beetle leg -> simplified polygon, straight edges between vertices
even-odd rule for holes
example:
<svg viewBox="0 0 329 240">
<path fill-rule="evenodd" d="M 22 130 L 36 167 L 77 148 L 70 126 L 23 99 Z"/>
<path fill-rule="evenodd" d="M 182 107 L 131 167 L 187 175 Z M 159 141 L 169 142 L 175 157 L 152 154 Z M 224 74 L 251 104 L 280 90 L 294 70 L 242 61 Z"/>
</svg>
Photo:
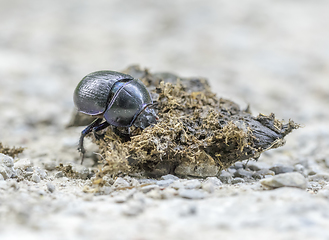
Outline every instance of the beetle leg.
<svg viewBox="0 0 329 240">
<path fill-rule="evenodd" d="M 101 136 L 105 135 L 103 134 L 97 134 L 97 132 L 104 129 L 110 125 L 107 121 L 106 121 L 102 123 L 97 126 L 93 127 L 92 131 L 93 130 L 94 137 L 98 140 L 102 137 Z"/>
<path fill-rule="evenodd" d="M 113 132 L 120 137 L 125 141 L 129 141 L 130 139 L 130 128 L 122 128 L 118 129 L 118 127 L 113 127 Z M 123 129 L 127 132 L 123 132 L 122 130 Z"/>
<path fill-rule="evenodd" d="M 99 126 L 102 120 L 101 118 L 97 118 L 88 126 L 81 132 L 81 135 L 79 140 L 78 151 L 81 152 L 82 157 L 81 158 L 81 164 L 83 164 L 85 150 L 83 146 L 84 137 L 89 133 L 91 132 L 93 128 Z"/>
<path fill-rule="evenodd" d="M 248 164 L 250 159 L 247 159 L 247 161 L 243 166 L 244 169 L 247 170 L 248 170 Z"/>
</svg>

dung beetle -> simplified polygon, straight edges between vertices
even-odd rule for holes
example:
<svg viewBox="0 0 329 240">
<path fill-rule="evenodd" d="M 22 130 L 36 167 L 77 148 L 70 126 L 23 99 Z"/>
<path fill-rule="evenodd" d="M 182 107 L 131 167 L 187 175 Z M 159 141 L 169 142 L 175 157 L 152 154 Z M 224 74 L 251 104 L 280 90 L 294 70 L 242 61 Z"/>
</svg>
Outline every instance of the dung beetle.
<svg viewBox="0 0 329 240">
<path fill-rule="evenodd" d="M 79 83 L 75 89 L 73 99 L 78 111 L 89 115 L 97 117 L 94 121 L 81 132 L 78 148 L 82 155 L 81 165 L 83 161 L 85 150 L 83 146 L 83 141 L 85 136 L 92 131 L 95 133 L 109 126 L 129 128 L 133 125 L 138 128 L 144 129 L 149 126 L 156 123 L 158 118 L 153 108 L 152 109 L 153 103 L 149 92 L 141 81 L 129 75 L 113 71 L 98 71 L 86 75 Z M 104 117 L 106 121 L 102 121 Z"/>
</svg>

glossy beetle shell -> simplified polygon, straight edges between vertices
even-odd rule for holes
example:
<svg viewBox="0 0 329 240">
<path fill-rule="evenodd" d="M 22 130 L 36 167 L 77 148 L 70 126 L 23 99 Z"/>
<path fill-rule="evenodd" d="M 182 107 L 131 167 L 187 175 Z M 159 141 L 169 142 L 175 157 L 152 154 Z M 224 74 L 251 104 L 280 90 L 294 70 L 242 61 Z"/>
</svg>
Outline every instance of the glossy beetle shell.
<svg viewBox="0 0 329 240">
<path fill-rule="evenodd" d="M 141 81 L 137 79 L 135 79 L 125 84 L 122 88 L 117 91 L 108 106 L 104 114 L 106 121 L 112 125 L 119 127 L 130 127 L 133 123 L 138 114 L 148 105 L 153 103 L 149 93 Z"/>
<path fill-rule="evenodd" d="M 152 104 L 152 100 L 150 94 L 143 83 L 139 80 L 125 74 L 111 71 L 98 71 L 100 72 L 95 72 L 88 75 L 82 79 L 76 88 L 74 94 L 74 102 L 80 112 L 90 115 L 103 115 L 103 116 L 109 124 L 119 127 L 130 127 L 134 122 L 140 113 L 148 106 Z"/>
<path fill-rule="evenodd" d="M 74 102 L 79 111 L 86 114 L 91 115 L 97 115 L 101 114 L 106 110 L 108 103 L 110 92 L 113 86 L 117 81 L 128 80 L 134 79 L 129 75 L 124 74 L 112 71 L 98 71 L 89 74 L 82 79 L 77 86 L 74 92 Z"/>
</svg>

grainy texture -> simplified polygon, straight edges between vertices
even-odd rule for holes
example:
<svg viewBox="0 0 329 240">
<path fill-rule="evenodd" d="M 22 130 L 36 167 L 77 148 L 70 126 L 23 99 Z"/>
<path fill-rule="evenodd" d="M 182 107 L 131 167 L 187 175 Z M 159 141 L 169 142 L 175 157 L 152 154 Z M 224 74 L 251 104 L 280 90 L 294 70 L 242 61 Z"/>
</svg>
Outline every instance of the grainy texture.
<svg viewBox="0 0 329 240">
<path fill-rule="evenodd" d="M 14 157 L 23 152 L 24 150 L 24 148 L 20 147 L 11 147 L 13 148 L 3 146 L 3 145 L 0 141 L 0 153 L 8 155 L 12 157 Z"/>
<path fill-rule="evenodd" d="M 329 102 L 328 1 L 269 1 L 255 0 L 233 1 L 212 0 L 206 1 L 182 0 L 155 1 L 143 0 L 138 1 L 100 0 L 95 1 L 67 0 L 48 1 L 2 0 L 0 4 L 0 142 L 6 147 L 25 147 L 24 151 L 14 159 L 14 166 L 8 161 L 0 164 L 0 181 L 0 239 L 190 239 L 328 239 L 329 213 Z M 252 114 L 262 113 L 267 116 L 273 111 L 278 119 L 292 119 L 303 126 L 286 137 L 286 146 L 263 153 L 257 162 L 249 162 L 249 169 L 243 169 L 243 162 L 237 162 L 226 170 L 219 173 L 218 179 L 186 179 L 166 174 L 160 179 L 121 176 L 120 180 L 107 177 L 102 178 L 103 183 L 95 194 L 93 158 L 102 158 L 94 154 L 99 148 L 86 139 L 87 156 L 82 167 L 76 147 L 82 127 L 66 129 L 73 109 L 72 95 L 75 87 L 86 74 L 98 70 L 120 71 L 131 64 L 138 64 L 152 73 L 164 71 L 173 72 L 182 77 L 207 77 L 211 89 L 219 98 L 230 99 L 244 109 L 250 104 Z M 274 190 L 264 189 L 258 180 L 291 171 L 298 172 L 309 182 L 306 189 L 282 187 Z M 62 168 L 56 169 L 62 163 Z"/>
<path fill-rule="evenodd" d="M 220 170 L 226 169 L 238 161 L 249 159 L 258 159 L 263 152 L 284 145 L 284 137 L 299 126 L 291 120 L 286 124 L 276 119 L 273 113 L 267 116 L 261 114 L 255 118 L 246 110 L 241 110 L 237 104 L 227 99 L 219 98 L 210 90 L 208 82 L 204 79 L 193 78 L 189 79 L 183 79 L 171 73 L 165 74 L 153 74 L 146 70 L 142 70 L 138 67 L 130 67 L 124 72 L 129 72 L 134 77 L 138 78 L 146 84 L 153 97 L 154 104 L 152 108 L 156 111 L 159 119 L 158 123 L 143 130 L 132 127 L 129 135 L 122 135 L 117 128 L 109 127 L 107 132 L 96 143 L 100 146 L 101 154 L 107 160 L 102 162 L 106 166 L 100 174 L 102 176 L 107 173 L 115 174 L 125 172 L 142 172 L 151 177 L 159 177 L 166 174 L 177 174 L 184 177 L 189 176 L 206 177 L 217 176 Z"/>
</svg>

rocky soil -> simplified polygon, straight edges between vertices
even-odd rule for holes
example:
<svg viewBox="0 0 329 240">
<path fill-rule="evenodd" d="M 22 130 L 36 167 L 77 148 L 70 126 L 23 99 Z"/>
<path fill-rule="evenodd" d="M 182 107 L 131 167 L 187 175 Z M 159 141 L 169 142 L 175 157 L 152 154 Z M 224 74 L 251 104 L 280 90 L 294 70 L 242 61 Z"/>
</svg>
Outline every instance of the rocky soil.
<svg viewBox="0 0 329 240">
<path fill-rule="evenodd" d="M 311 239 L 329 239 L 329 96 L 328 3 L 324 1 L 273 1 L 247 0 L 242 2 L 226 1 L 95 1 L 91 2 L 74 0 L 44 1 L 2 0 L 0 4 L 0 142 L 7 147 L 24 147 L 25 151 L 14 158 L 0 153 L 0 239 L 239 239 Z M 66 128 L 73 110 L 72 94 L 75 87 L 82 77 L 93 71 L 104 69 L 119 71 L 132 64 L 137 64 L 154 72 L 167 71 L 186 77 L 206 77 L 217 96 L 231 99 L 243 109 L 250 104 L 253 115 L 275 113 L 278 119 L 292 119 L 303 126 L 287 136 L 285 146 L 263 153 L 257 162 L 249 160 L 248 167 L 244 168 L 245 162 L 238 162 L 215 177 L 201 178 L 181 178 L 168 174 L 157 179 L 126 176 L 116 178 L 104 177 L 104 186 L 93 186 L 95 170 L 93 159 L 97 154 L 97 146 L 87 139 L 86 144 L 89 153 L 82 167 L 76 147 L 82 127 Z"/>
</svg>

